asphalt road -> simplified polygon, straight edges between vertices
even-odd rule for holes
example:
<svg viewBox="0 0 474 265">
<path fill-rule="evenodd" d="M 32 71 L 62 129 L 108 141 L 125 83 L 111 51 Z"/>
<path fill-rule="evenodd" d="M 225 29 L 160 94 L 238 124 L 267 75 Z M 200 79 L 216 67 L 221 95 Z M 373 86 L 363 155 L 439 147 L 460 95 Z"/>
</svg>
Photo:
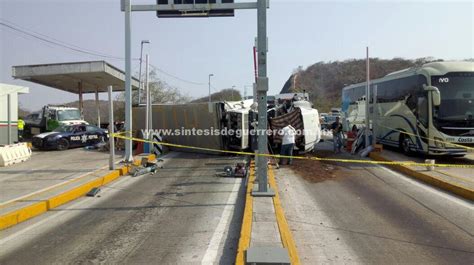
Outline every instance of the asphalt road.
<svg viewBox="0 0 474 265">
<path fill-rule="evenodd" d="M 413 180 L 383 167 L 348 164 L 322 164 L 322 170 L 307 170 L 307 175 L 298 174 L 290 167 L 283 167 L 276 171 L 282 202 L 288 221 L 296 242 L 301 260 L 305 264 L 474 264 L 474 204 Z"/>
<path fill-rule="evenodd" d="M 112 264 L 156 264 L 211 263 L 232 264 L 235 258 L 239 236 L 244 202 L 244 186 L 241 179 L 217 177 L 215 173 L 223 171 L 223 167 L 238 160 L 233 158 L 181 153 L 172 153 L 165 161 L 164 169 L 153 175 L 134 177 L 124 177 L 108 186 L 103 188 L 98 197 L 93 198 L 85 197 L 0 233 L 0 264 L 95 264 L 99 263 Z"/>
</svg>

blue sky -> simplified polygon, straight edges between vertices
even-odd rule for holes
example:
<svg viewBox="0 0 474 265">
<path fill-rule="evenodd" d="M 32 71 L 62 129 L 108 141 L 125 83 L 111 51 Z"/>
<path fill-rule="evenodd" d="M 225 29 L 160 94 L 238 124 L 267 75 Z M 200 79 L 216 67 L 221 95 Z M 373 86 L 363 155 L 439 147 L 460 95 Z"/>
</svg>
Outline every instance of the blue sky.
<svg viewBox="0 0 474 265">
<path fill-rule="evenodd" d="M 474 57 L 474 2 L 431 1 L 280 1 L 271 1 L 268 13 L 268 35 L 269 39 L 268 74 L 270 81 L 270 94 L 277 94 L 293 70 L 300 65 L 306 67 L 318 61 L 331 61 L 365 57 L 365 46 L 370 46 L 371 57 L 388 58 L 398 57 L 413 58 L 430 56 L 451 60 L 456 60 Z M 253 82 L 253 65 L 252 48 L 256 34 L 256 10 L 241 10 L 233 18 L 158 19 L 153 12 L 132 13 L 132 57 L 139 57 L 141 39 L 147 39 L 152 42 L 144 49 L 150 56 L 151 63 L 163 70 L 182 79 L 204 84 L 198 85 L 184 82 L 159 72 L 158 76 L 193 98 L 207 95 L 207 79 L 209 73 L 214 73 L 212 83 L 215 91 L 235 85 L 241 91 Z M 28 30 L 37 32 L 83 48 L 120 57 L 124 57 L 124 20 L 118 0 L 80 0 L 72 1 L 50 0 L 0 0 L 0 18 Z M 12 65 L 94 60 L 104 59 L 75 52 L 36 40 L 0 26 L 0 82 L 29 86 L 31 93 L 21 96 L 20 101 L 23 107 L 35 110 L 48 103 L 61 103 L 77 100 L 77 95 L 10 78 Z M 123 60 L 105 59 L 120 68 L 124 69 Z M 154 3 L 154 0 L 132 0 L 133 3 Z M 138 62 L 132 62 L 133 71 L 138 73 Z M 104 93 L 100 98 L 107 99 Z"/>
</svg>

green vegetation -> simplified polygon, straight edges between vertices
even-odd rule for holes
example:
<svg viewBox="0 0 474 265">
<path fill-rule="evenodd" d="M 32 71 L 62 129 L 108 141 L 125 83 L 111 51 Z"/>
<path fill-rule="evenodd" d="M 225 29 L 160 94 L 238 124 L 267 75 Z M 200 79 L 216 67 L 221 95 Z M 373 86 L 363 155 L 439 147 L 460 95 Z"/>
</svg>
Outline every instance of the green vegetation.
<svg viewBox="0 0 474 265">
<path fill-rule="evenodd" d="M 211 100 L 214 101 L 237 101 L 242 99 L 240 92 L 237 90 L 229 88 L 230 89 L 224 89 L 218 92 L 212 93 L 211 96 Z M 208 102 L 209 97 L 205 96 L 194 100 L 189 103 L 195 103 Z"/>
</svg>

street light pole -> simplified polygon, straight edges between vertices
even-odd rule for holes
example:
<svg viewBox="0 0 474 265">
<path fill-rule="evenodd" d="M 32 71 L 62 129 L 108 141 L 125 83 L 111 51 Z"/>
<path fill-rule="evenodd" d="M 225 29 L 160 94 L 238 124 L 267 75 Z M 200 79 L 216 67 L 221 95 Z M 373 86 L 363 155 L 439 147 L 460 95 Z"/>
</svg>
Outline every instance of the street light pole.
<svg viewBox="0 0 474 265">
<path fill-rule="evenodd" d="M 148 40 L 142 40 L 141 43 L 140 58 L 139 75 L 139 82 L 138 99 L 138 105 L 142 104 L 141 103 L 141 99 L 142 81 L 142 66 L 143 48 L 143 44 L 148 44 L 151 42 Z"/>
<path fill-rule="evenodd" d="M 209 101 L 209 105 L 211 102 L 211 77 L 215 75 L 211 74 L 209 74 L 209 83 L 208 81 L 209 89 L 209 96 L 208 94 Z"/>
<path fill-rule="evenodd" d="M 370 103 L 370 96 L 371 98 L 370 91 L 370 74 L 369 53 L 369 48 L 367 45 L 366 50 L 366 101 L 365 112 L 366 110 L 365 124 L 366 128 L 365 129 L 365 148 L 366 148 L 370 145 L 369 143 L 370 123 L 369 115 L 370 109 L 369 105 Z"/>
<path fill-rule="evenodd" d="M 234 100 L 234 92 L 235 86 L 234 84 L 231 88 L 231 100 Z"/>
</svg>

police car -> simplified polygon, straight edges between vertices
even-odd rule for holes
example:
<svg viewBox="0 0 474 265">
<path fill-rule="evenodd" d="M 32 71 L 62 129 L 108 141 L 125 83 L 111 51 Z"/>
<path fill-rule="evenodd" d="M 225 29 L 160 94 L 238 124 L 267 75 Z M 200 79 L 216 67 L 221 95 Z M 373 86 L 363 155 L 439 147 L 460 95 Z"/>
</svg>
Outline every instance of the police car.
<svg viewBox="0 0 474 265">
<path fill-rule="evenodd" d="M 107 140 L 108 136 L 107 131 L 96 126 L 83 124 L 76 125 L 63 125 L 57 128 L 53 131 L 40 134 L 33 137 L 32 142 L 33 146 L 39 149 L 52 150 L 50 149 L 65 150 L 69 148 L 94 145 L 102 141 Z"/>
</svg>

